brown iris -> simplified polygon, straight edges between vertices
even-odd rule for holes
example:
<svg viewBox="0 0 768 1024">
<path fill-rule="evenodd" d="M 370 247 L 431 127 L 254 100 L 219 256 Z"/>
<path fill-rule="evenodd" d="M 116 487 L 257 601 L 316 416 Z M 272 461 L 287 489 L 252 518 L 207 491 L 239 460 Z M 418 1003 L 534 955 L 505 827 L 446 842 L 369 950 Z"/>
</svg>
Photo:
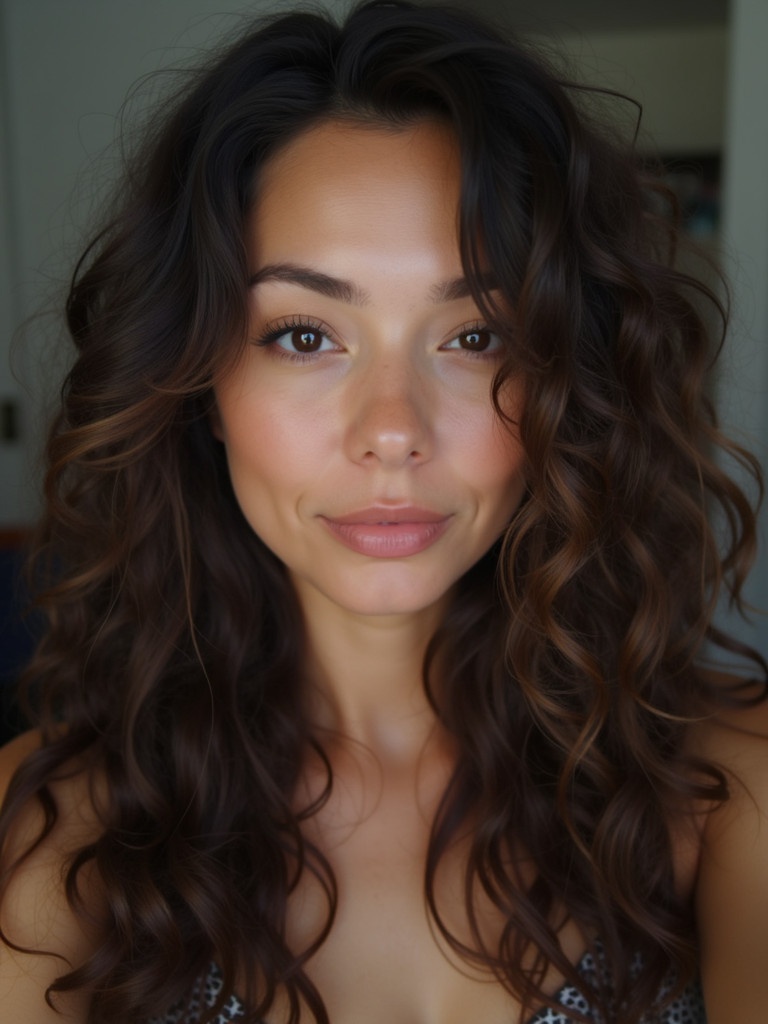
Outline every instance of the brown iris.
<svg viewBox="0 0 768 1024">
<path fill-rule="evenodd" d="M 463 349 L 471 351 L 483 351 L 487 349 L 490 344 L 493 336 L 489 330 L 478 330 L 465 331 L 458 335 L 459 344 Z"/>
<path fill-rule="evenodd" d="M 290 338 L 291 344 L 296 351 L 300 353 L 310 353 L 318 351 L 321 347 L 324 336 L 321 331 L 313 329 L 295 328 L 290 333 Z"/>
</svg>

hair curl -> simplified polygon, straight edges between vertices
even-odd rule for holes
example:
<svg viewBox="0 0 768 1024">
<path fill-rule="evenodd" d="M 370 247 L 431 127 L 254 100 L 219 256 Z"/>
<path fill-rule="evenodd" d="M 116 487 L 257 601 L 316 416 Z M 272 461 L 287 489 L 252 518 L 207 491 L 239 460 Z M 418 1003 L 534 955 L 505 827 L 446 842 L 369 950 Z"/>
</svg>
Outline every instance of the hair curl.
<svg viewBox="0 0 768 1024">
<path fill-rule="evenodd" d="M 726 777 L 713 766 L 686 760 L 682 742 L 687 725 L 709 702 L 728 700 L 696 665 L 706 642 L 737 650 L 711 623 L 722 590 L 737 603 L 756 539 L 750 502 L 713 459 L 723 449 L 760 482 L 756 461 L 721 435 L 704 386 L 716 350 L 698 308 L 701 298 L 725 318 L 715 295 L 673 266 L 676 225 L 658 214 L 654 184 L 631 149 L 613 140 L 579 108 L 578 94 L 521 45 L 456 9 L 374 1 L 355 8 L 341 27 L 314 13 L 291 13 L 261 24 L 195 74 L 131 160 L 115 214 L 80 260 L 67 302 L 67 323 L 78 352 L 48 444 L 47 508 L 33 565 L 49 627 L 26 678 L 27 703 L 46 743 L 18 772 L 5 806 L 3 833 L 32 794 L 44 803 L 47 836 L 58 815 L 48 783 L 84 757 L 99 768 L 108 792 L 101 837 L 77 853 L 67 869 L 67 896 L 81 912 L 77 883 L 84 865 L 95 864 L 106 894 L 111 927 L 90 961 L 54 982 L 51 993 L 93 984 L 90 1022 L 134 1022 L 184 998 L 215 955 L 229 993 L 242 965 L 258 965 L 243 995 L 255 1022 L 285 990 L 295 1024 L 302 1004 L 326 1024 L 324 1002 L 303 968 L 332 925 L 337 892 L 329 864 L 301 831 L 322 800 L 297 815 L 292 805 L 301 753 L 309 742 L 324 755 L 300 711 L 301 617 L 284 568 L 246 524 L 231 490 L 223 454 L 208 425 L 213 382 L 235 359 L 245 338 L 248 273 L 242 236 L 245 213 L 258 198 L 259 169 L 279 147 L 314 123 L 340 118 L 398 127 L 436 116 L 453 128 L 461 150 L 460 249 L 472 293 L 505 340 L 507 356 L 495 382 L 494 402 L 510 373 L 524 373 L 527 399 L 519 428 L 527 456 L 527 494 L 505 537 L 467 576 L 427 656 L 424 685 L 461 752 L 433 826 L 424 881 L 431 915 L 455 951 L 496 975 L 528 1007 L 550 1001 L 540 989 L 548 963 L 584 987 L 558 943 L 550 916 L 555 901 L 608 949 L 622 1022 L 631 1024 L 652 1007 L 671 961 L 682 984 L 696 972 L 692 909 L 674 892 L 668 820 L 696 799 L 727 799 Z M 474 922 L 471 894 L 479 884 L 508 921 L 497 948 L 487 948 L 478 925 L 469 947 L 448 931 L 433 892 L 440 857 L 470 817 L 476 824 L 466 871 L 467 911 Z M 328 925 L 309 949 L 292 952 L 283 940 L 287 898 L 304 870 L 314 871 L 328 893 Z M 522 842 L 539 869 L 533 885 L 511 875 L 505 850 Z M 490 266 L 513 322 L 482 286 Z M 449 652 L 438 689 L 431 681 L 436 652 Z M 533 971 L 521 965 L 529 942 L 539 952 Z M 629 976 L 637 952 L 643 969 Z"/>
</svg>

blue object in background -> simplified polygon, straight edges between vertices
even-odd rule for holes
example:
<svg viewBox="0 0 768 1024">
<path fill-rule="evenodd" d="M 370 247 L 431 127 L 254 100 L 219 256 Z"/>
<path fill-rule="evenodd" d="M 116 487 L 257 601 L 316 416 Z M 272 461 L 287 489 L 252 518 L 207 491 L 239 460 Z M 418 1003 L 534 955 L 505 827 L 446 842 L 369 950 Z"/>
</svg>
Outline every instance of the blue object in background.
<svg viewBox="0 0 768 1024">
<path fill-rule="evenodd" d="M 13 698 L 13 686 L 19 674 L 31 656 L 36 642 L 36 624 L 34 616 L 25 615 L 28 599 L 22 576 L 25 553 L 21 546 L 0 546 L 0 742 L 5 742 L 18 733 L 22 726 Z"/>
</svg>

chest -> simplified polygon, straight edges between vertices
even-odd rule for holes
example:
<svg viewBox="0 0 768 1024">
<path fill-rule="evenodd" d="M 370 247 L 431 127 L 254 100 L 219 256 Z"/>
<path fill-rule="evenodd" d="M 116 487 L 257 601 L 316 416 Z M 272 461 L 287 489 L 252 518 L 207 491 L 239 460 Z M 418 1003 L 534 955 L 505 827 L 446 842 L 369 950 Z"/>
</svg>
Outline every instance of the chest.
<svg viewBox="0 0 768 1024">
<path fill-rule="evenodd" d="M 486 1024 L 511 1024 L 519 1019 L 519 1004 L 489 971 L 463 959 L 445 938 L 428 910 L 425 888 L 425 868 L 434 804 L 391 787 L 379 789 L 375 799 L 353 800 L 351 792 L 337 795 L 333 804 L 312 823 L 309 839 L 320 849 L 332 869 L 337 888 L 334 921 L 328 937 L 307 965 L 307 972 L 321 994 L 333 1024 L 464 1024 L 471 1019 Z M 473 923 L 467 912 L 466 872 L 469 844 L 460 840 L 444 853 L 435 880 L 434 895 L 444 925 L 458 941 L 475 950 L 482 944 L 495 952 L 505 917 L 476 886 L 472 893 Z M 330 910 L 327 895 L 312 873 L 305 871 L 288 907 L 288 938 L 293 950 L 306 949 L 323 928 Z M 561 938 L 571 960 L 579 960 L 585 942 L 571 923 L 563 928 Z M 553 971 L 544 986 L 555 993 L 563 980 Z M 278 1005 L 268 1024 L 279 1024 L 282 1010 Z"/>
</svg>

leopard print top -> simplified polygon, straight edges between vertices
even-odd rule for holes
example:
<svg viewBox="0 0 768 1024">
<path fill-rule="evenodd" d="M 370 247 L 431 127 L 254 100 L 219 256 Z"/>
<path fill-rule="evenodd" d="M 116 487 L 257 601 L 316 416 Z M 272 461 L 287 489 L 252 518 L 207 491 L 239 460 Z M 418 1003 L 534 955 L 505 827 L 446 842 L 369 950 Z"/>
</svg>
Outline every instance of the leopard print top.
<svg viewBox="0 0 768 1024">
<path fill-rule="evenodd" d="M 222 979 L 219 970 L 214 963 L 205 977 L 199 980 L 188 1006 L 175 1008 L 162 1017 L 153 1018 L 147 1024 L 198 1024 L 201 1007 L 211 1007 L 221 993 Z M 579 990 L 571 985 L 566 984 L 557 992 L 556 999 L 563 1009 L 542 1008 L 529 1020 L 527 1024 L 572 1024 L 573 1020 L 568 1011 L 572 1010 L 582 1013 L 594 1024 L 604 1024 L 604 1018 L 598 1011 L 592 1008 Z M 643 1018 L 648 1024 L 707 1024 L 701 988 L 698 982 L 689 987 L 672 1002 L 657 1014 Z M 235 996 L 231 995 L 215 1020 L 215 1024 L 229 1024 L 244 1017 L 243 1007 Z M 590 953 L 585 954 L 578 966 L 579 974 L 589 983 L 596 984 L 601 973 L 598 950 L 598 960 Z M 671 986 L 665 986 L 660 995 L 660 999 L 666 995 Z"/>
</svg>

